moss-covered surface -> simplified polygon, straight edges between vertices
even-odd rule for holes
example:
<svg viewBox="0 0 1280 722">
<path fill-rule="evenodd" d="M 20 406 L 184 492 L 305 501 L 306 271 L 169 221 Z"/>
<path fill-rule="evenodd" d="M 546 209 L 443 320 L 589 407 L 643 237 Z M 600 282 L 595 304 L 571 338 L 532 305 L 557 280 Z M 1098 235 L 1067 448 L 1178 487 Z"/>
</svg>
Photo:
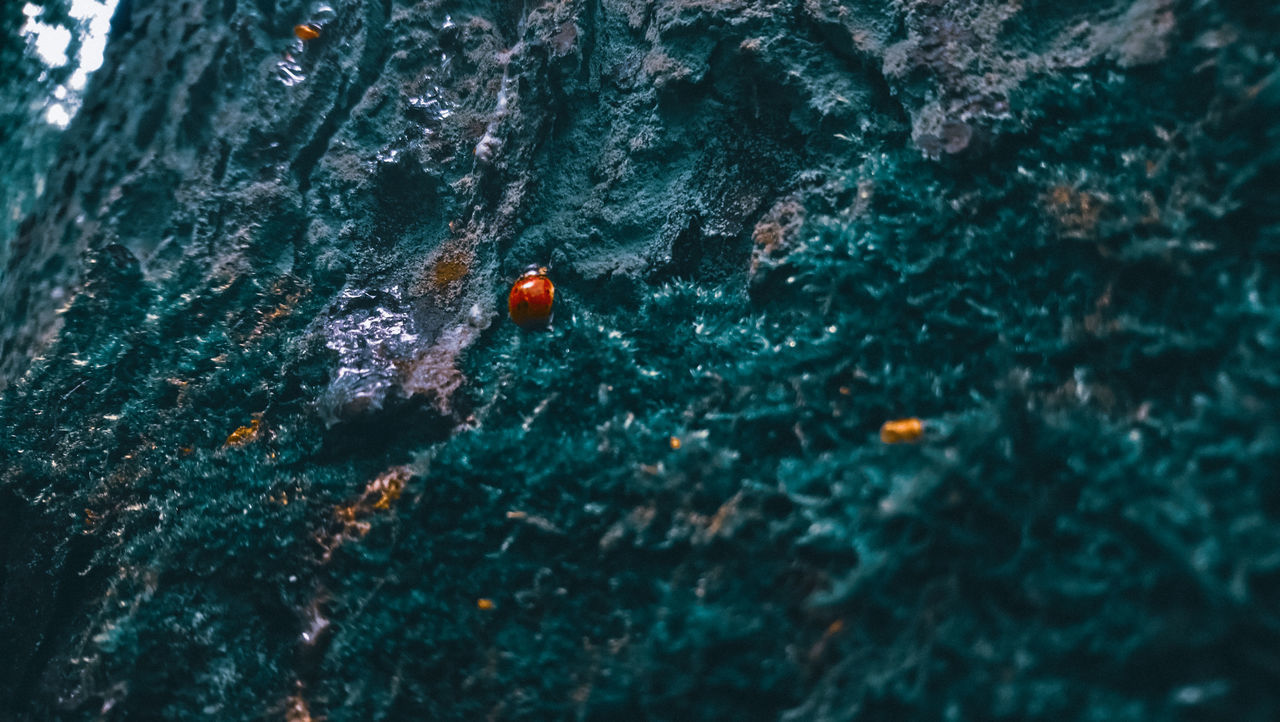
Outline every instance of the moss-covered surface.
<svg viewBox="0 0 1280 722">
<path fill-rule="evenodd" d="M 0 399 L 0 713 L 14 719 L 310 719 L 1273 720 L 1280 711 L 1280 277 L 1278 12 L 1254 2 L 1125 3 L 636 3 L 343 5 L 301 56 L 295 86 L 275 74 L 290 27 L 315 13 L 293 3 L 133 4 L 51 179 L 65 190 L 27 224 L 3 288 L 6 386 Z M 527 262 L 550 262 L 558 303 L 550 332 L 525 333 L 500 315 L 508 284 Z M 162 101 L 139 105 L 133 69 L 174 46 L 186 53 L 159 78 Z M 927 421 L 922 443 L 882 445 L 880 423 L 908 415 Z M 67 300 L 40 306 L 32 289 L 64 288 Z M 103 136 L 102 151 L 70 142 Z"/>
</svg>

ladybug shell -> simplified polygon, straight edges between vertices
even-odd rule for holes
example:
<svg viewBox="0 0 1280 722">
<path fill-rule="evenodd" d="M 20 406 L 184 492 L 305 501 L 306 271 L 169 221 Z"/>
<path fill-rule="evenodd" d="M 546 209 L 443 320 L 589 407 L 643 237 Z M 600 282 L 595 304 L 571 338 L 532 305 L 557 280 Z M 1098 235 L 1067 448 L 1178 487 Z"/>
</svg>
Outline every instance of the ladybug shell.
<svg viewBox="0 0 1280 722">
<path fill-rule="evenodd" d="M 522 328 L 527 329 L 545 328 L 551 320 L 554 297 L 554 285 L 541 270 L 527 272 L 515 282 L 509 294 L 508 306 L 511 319 Z"/>
</svg>

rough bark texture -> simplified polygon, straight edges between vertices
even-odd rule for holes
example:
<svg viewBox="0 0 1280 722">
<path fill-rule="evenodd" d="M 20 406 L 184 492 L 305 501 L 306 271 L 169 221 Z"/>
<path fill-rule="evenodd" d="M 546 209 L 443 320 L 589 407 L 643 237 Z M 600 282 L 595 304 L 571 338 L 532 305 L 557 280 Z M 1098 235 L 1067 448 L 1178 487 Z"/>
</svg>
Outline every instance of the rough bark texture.
<svg viewBox="0 0 1280 722">
<path fill-rule="evenodd" d="M 123 0 L 108 50 L 33 213 L 10 245 L 0 291 L 0 711 L 4 719 L 323 719 L 1260 720 L 1280 716 L 1280 249 L 1279 12 L 1266 3 L 1223 0 L 588 1 L 337 1 L 331 10 L 288 0 Z M 527 263 L 547 264 L 558 288 L 555 324 L 547 333 L 521 332 L 503 314 L 506 288 Z M 882 421 L 910 414 L 927 421 L 921 443 L 886 446 L 875 437 Z M 309 21 L 320 37 L 297 42 L 291 28 Z"/>
</svg>

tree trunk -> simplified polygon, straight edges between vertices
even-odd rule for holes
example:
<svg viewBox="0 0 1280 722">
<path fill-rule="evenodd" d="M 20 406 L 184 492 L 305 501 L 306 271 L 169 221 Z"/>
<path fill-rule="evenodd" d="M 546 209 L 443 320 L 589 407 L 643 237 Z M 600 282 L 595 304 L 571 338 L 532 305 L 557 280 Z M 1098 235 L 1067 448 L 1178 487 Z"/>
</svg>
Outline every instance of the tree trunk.
<svg viewBox="0 0 1280 722">
<path fill-rule="evenodd" d="M 10 246 L 0 300 L 0 716 L 19 719 L 1021 719 L 1273 719 L 1280 708 L 1279 526 L 1280 382 L 1274 361 L 1280 321 L 1277 106 L 1280 11 L 1241 1 L 1101 0 L 1080 5 L 958 0 L 770 0 L 498 2 L 123 0 L 106 57 L 63 141 L 43 197 Z M 528 265 L 544 266 L 556 290 L 551 327 L 526 331 L 506 318 L 506 291 Z"/>
</svg>

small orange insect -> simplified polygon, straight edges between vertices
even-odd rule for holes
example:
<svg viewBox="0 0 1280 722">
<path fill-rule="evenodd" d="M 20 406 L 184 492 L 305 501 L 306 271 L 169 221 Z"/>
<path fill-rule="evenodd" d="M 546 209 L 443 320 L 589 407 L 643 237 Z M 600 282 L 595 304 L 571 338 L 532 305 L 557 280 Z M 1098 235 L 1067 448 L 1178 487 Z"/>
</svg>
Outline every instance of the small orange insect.
<svg viewBox="0 0 1280 722">
<path fill-rule="evenodd" d="M 309 23 L 296 25 L 294 28 L 294 33 L 296 37 L 304 41 L 313 40 L 319 37 L 321 33 L 319 26 Z"/>
<path fill-rule="evenodd" d="M 919 441 L 924 436 L 924 422 L 918 418 L 913 417 L 888 421 L 883 424 L 880 430 L 880 438 L 882 442 L 887 444 L 908 443 Z"/>
<path fill-rule="evenodd" d="M 522 328 L 527 330 L 545 328 L 551 321 L 555 290 L 553 284 L 547 276 L 547 268 L 531 265 L 514 284 L 509 294 L 508 305 L 510 318 Z"/>
</svg>

